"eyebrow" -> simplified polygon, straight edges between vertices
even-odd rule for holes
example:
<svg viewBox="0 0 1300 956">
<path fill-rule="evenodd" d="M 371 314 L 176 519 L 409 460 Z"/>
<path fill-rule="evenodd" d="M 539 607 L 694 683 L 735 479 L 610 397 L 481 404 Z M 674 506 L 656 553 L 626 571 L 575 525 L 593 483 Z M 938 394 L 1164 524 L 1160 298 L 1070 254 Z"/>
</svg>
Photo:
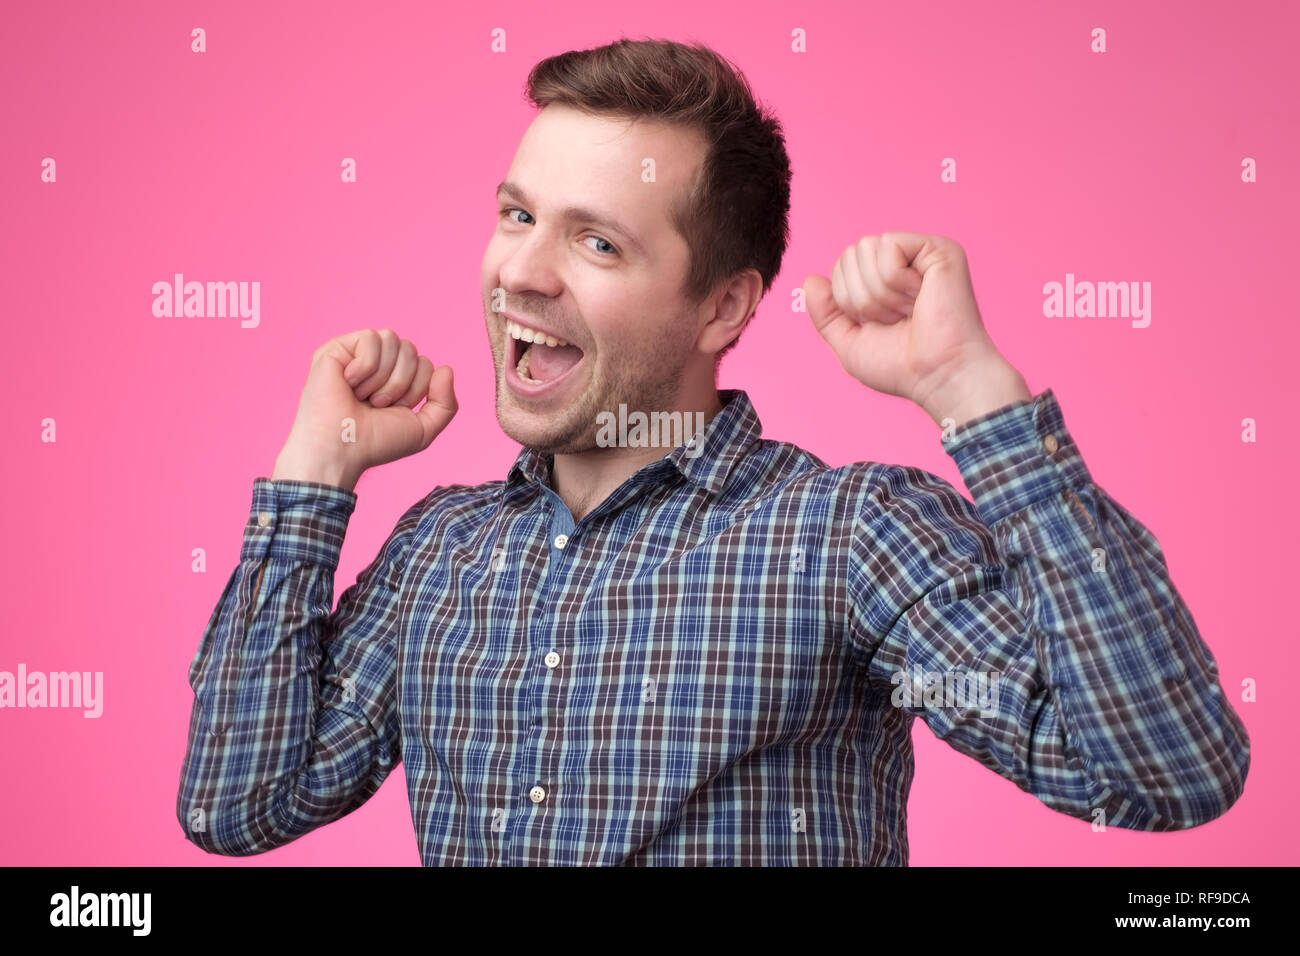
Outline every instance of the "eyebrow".
<svg viewBox="0 0 1300 956">
<path fill-rule="evenodd" d="M 629 245 L 645 255 L 645 248 L 631 231 L 612 218 L 589 208 L 580 206 L 570 206 L 560 210 L 560 216 L 572 221 L 592 224 L 617 234 Z M 533 205 L 522 188 L 513 182 L 506 180 L 498 185 L 496 195 L 499 200 L 503 194 L 515 201 L 527 206 Z"/>
</svg>

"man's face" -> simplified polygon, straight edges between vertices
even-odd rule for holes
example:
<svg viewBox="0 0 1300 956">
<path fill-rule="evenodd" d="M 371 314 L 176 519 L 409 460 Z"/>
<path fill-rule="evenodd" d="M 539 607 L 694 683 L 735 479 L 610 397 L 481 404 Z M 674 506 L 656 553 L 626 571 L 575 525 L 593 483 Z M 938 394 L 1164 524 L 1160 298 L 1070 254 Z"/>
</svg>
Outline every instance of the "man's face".
<svg viewBox="0 0 1300 956">
<path fill-rule="evenodd" d="M 482 260 L 481 279 L 485 321 L 496 367 L 496 405 L 500 426 L 514 440 L 545 452 L 572 453 L 596 448 L 597 414 L 625 403 L 630 411 L 673 411 L 688 362 L 711 370 L 712 360 L 695 347 L 701 324 L 696 308 L 678 295 L 688 267 L 689 247 L 668 219 L 672 205 L 685 197 L 705 155 L 705 142 L 693 131 L 652 122 L 590 116 L 564 106 L 546 106 L 525 133 L 497 198 L 497 223 Z M 512 320 L 572 344 L 558 349 L 513 338 L 507 327 Z M 572 213 L 575 206 L 607 221 L 600 224 Z M 642 181 L 647 159 L 653 159 L 654 181 Z M 526 377 L 516 370 L 522 355 L 526 360 Z"/>
</svg>

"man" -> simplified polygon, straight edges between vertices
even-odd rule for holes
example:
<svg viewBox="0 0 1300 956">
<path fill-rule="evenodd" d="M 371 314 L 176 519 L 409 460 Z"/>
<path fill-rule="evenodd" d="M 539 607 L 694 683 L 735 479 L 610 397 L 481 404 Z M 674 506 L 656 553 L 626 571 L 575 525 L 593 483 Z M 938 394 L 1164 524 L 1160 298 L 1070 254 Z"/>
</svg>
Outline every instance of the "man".
<svg viewBox="0 0 1300 956">
<path fill-rule="evenodd" d="M 363 470 L 427 448 L 458 410 L 450 374 L 389 330 L 345 334 L 316 349 L 294 425 L 269 480 L 257 478 L 241 555 L 189 671 L 196 699 L 176 812 L 190 841 L 212 853 L 264 852 L 355 810 L 401 760 L 424 864 L 906 864 L 912 719 L 1057 811 L 1118 827 L 1159 831 L 1197 826 L 1224 813 L 1243 791 L 1249 741 L 1152 535 L 1093 482 L 1049 389 L 1034 397 L 984 332 L 961 247 L 945 237 L 895 233 L 866 237 L 802 287 L 813 322 L 848 372 L 867 387 L 914 400 L 938 424 L 976 503 L 920 468 L 864 462 L 834 469 L 791 444 L 765 440 L 745 392 L 716 390 L 716 368 L 774 282 L 787 241 L 790 168 L 779 125 L 757 108 L 743 79 L 705 47 L 627 40 L 542 61 L 528 78 L 535 116 L 497 193 L 499 219 L 482 261 L 481 285 L 502 429 L 524 446 L 504 481 L 438 487 L 407 510 L 377 556 L 329 614 L 334 569 Z M 670 451 L 611 419 L 687 422 Z"/>
</svg>

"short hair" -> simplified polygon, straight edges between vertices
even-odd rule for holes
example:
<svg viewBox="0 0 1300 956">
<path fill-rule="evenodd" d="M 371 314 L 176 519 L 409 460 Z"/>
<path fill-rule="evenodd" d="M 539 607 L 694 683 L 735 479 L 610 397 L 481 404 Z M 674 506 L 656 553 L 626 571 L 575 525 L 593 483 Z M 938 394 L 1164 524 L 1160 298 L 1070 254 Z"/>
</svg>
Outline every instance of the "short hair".
<svg viewBox="0 0 1300 956">
<path fill-rule="evenodd" d="M 686 199 L 675 203 L 669 217 L 690 248 L 690 262 L 680 294 L 698 305 L 724 281 L 751 267 L 762 277 L 762 296 L 768 292 L 779 270 L 788 244 L 791 169 L 780 122 L 757 103 L 743 74 L 719 54 L 700 43 L 624 38 L 596 48 L 562 53 L 539 61 L 530 71 L 525 89 L 529 101 L 538 108 L 557 103 L 591 114 L 655 119 L 691 127 L 702 134 L 709 147 Z M 717 360 L 734 346 L 739 335 L 717 353 Z"/>
</svg>

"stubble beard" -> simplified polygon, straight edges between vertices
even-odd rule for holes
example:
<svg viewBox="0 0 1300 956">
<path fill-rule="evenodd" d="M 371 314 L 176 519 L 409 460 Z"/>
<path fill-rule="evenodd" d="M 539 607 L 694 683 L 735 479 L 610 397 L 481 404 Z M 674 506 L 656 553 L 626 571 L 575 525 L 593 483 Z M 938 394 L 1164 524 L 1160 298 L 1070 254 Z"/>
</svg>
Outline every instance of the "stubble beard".
<svg viewBox="0 0 1300 956">
<path fill-rule="evenodd" d="M 629 412 L 676 411 L 674 405 L 684 376 L 688 353 L 684 342 L 669 343 L 659 339 L 656 344 L 622 350 L 616 365 L 605 375 L 600 367 L 595 368 L 589 384 L 572 403 L 549 416 L 529 415 L 530 427 L 522 429 L 505 408 L 519 409 L 527 414 L 523 400 L 513 394 L 506 383 L 504 366 L 509 344 L 492 345 L 496 368 L 496 411 L 500 428 L 513 440 L 544 454 L 572 454 L 600 449 L 596 439 L 600 425 L 596 416 L 605 411 L 618 418 L 618 405 L 623 403 Z M 662 364 L 652 370 L 644 363 L 626 356 L 657 356 Z"/>
</svg>

